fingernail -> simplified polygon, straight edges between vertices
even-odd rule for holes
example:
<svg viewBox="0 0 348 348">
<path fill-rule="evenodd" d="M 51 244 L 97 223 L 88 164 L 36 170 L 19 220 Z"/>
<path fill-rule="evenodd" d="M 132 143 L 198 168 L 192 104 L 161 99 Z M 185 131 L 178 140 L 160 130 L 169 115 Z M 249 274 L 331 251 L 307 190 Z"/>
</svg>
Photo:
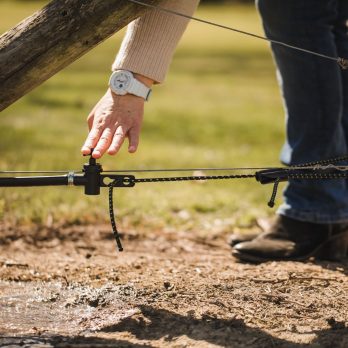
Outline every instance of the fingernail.
<svg viewBox="0 0 348 348">
<path fill-rule="evenodd" d="M 101 155 L 100 151 L 96 150 L 94 150 L 92 155 L 94 159 L 95 158 L 99 158 Z"/>
</svg>

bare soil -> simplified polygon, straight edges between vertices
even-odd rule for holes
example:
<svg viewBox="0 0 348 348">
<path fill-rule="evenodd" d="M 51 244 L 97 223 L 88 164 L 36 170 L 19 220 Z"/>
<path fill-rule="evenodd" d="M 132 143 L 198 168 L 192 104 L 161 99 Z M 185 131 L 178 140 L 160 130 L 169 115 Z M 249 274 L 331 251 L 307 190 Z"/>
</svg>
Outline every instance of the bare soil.
<svg viewBox="0 0 348 348">
<path fill-rule="evenodd" d="M 150 232 L 129 231 L 123 238 L 125 252 L 117 253 L 109 226 L 28 227 L 15 229 L 3 224 L 0 228 L 0 347 L 9 347 L 259 347 L 348 347 L 348 263 L 310 262 L 305 263 L 287 262 L 273 262 L 256 265 L 240 263 L 231 256 L 224 232 L 205 238 L 193 233 L 156 231 Z"/>
</svg>

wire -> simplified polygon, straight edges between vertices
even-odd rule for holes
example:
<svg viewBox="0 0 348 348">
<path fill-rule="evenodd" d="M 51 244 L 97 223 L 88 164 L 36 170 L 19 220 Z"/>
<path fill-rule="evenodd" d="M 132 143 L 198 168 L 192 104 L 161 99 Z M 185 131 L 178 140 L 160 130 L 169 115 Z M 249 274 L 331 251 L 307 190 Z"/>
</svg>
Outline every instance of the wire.
<svg viewBox="0 0 348 348">
<path fill-rule="evenodd" d="M 239 167 L 217 168 L 185 168 L 163 169 L 131 169 L 113 170 L 101 171 L 104 173 L 133 173 L 137 172 L 141 173 L 162 172 L 183 172 L 206 171 L 242 171 L 247 170 L 251 171 L 266 170 L 294 170 L 298 169 L 303 170 L 326 170 L 331 169 L 346 172 L 344 171 L 348 171 L 348 165 L 340 165 L 342 166 L 335 165 L 335 163 L 344 162 L 348 162 L 348 154 L 332 158 L 323 160 L 319 160 L 285 167 L 268 166 L 260 167 Z M 68 174 L 72 172 L 79 174 L 84 172 L 80 170 L 81 171 L 64 170 L 66 171 L 0 171 L 0 174 L 26 173 L 30 174 L 45 173 L 51 173 Z"/>
<path fill-rule="evenodd" d="M 145 3 L 141 1 L 135 0 L 128 0 L 129 2 L 140 5 L 146 7 L 158 10 L 162 12 L 181 17 L 209 25 L 228 30 L 245 35 L 266 41 L 278 45 L 282 46 L 313 55 L 329 60 L 334 61 L 339 64 L 342 69 L 348 69 L 348 59 L 343 58 L 339 57 L 335 57 L 323 54 L 286 43 L 278 40 L 274 40 L 257 34 L 252 33 L 214 22 L 191 16 L 172 10 L 168 9 L 155 5 Z"/>
<path fill-rule="evenodd" d="M 260 170 L 276 168 L 278 167 L 239 167 L 241 168 L 236 167 L 232 168 L 231 167 L 229 168 L 178 168 L 164 169 L 166 168 L 160 169 L 133 169 L 111 170 L 106 170 L 102 172 L 105 173 L 141 173 L 162 172 L 185 172 L 206 171 L 234 171 L 255 170 Z M 277 169 L 281 169 L 283 168 L 279 168 Z"/>
<path fill-rule="evenodd" d="M 133 169 L 111 170 L 107 170 L 102 173 L 141 173 L 164 172 L 191 172 L 200 171 L 204 172 L 215 171 L 247 171 L 270 170 L 272 169 L 277 170 L 297 169 L 306 170 L 319 170 L 332 169 L 340 171 L 348 171 L 348 166 L 337 166 L 330 164 L 328 165 L 321 165 L 303 166 L 301 165 L 297 166 L 281 167 L 277 166 L 259 167 L 245 167 L 223 168 L 186 168 L 164 169 Z"/>
<path fill-rule="evenodd" d="M 340 171 L 348 171 L 348 166 L 337 166 L 332 164 L 324 165 L 317 164 L 309 165 L 306 164 L 302 165 L 298 165 L 286 167 L 275 166 L 255 167 L 240 167 L 206 168 L 172 168 L 168 169 L 164 168 L 160 169 L 129 169 L 107 170 L 103 170 L 103 173 L 143 173 L 166 172 L 191 172 L 200 171 L 204 172 L 215 171 L 247 171 L 270 170 L 285 170 L 289 169 L 294 170 L 294 169 L 309 170 L 319 170 L 332 169 Z M 78 171 L 62 170 L 60 171 L 0 171 L 0 175 L 3 174 L 68 174 L 69 172 L 73 172 L 76 174 L 82 174 L 84 171 Z"/>
<path fill-rule="evenodd" d="M 75 171 L 69 170 L 63 171 L 65 170 L 55 171 L 44 171 L 46 170 L 39 171 L 41 170 L 35 171 L 28 171 L 21 170 L 17 171 L 0 171 L 0 174 L 66 174 L 70 172 L 73 172 L 79 174 L 83 172 L 81 170 Z"/>
</svg>

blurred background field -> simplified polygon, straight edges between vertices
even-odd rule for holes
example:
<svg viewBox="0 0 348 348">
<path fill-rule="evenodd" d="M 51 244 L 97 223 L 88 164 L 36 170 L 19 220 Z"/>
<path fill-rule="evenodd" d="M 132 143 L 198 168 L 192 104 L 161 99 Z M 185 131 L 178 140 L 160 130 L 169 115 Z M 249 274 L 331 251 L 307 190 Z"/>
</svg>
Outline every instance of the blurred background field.
<svg viewBox="0 0 348 348">
<path fill-rule="evenodd" d="M 147 105 L 140 147 L 136 154 L 130 156 L 124 148 L 117 157 L 106 156 L 101 160 L 104 169 L 149 168 L 263 166 L 278 165 L 279 150 L 283 141 L 283 113 L 272 60 L 267 43 L 199 23 L 191 23 L 177 51 L 165 84 L 155 87 L 152 99 Z M 81 157 L 80 148 L 87 133 L 86 118 L 90 110 L 105 91 L 111 65 L 124 33 L 119 33 L 3 112 L 0 118 L 0 170 L 79 170 L 86 159 Z M 228 229 L 234 226 L 248 226 L 254 219 L 273 213 L 266 205 L 272 187 L 264 187 L 252 180 L 218 181 L 200 184 L 190 183 L 139 184 L 134 189 L 116 189 L 115 198 L 123 224 L 153 228 L 176 228 L 200 230 L 209 230 L 218 226 Z M 86 197 L 81 188 L 50 188 L 0 189 L 0 218 L 13 224 L 45 223 L 89 223 L 104 222 L 108 219 L 107 192 L 98 197 Z M 213 5 L 201 5 L 196 16 L 262 35 L 261 24 L 253 4 L 235 4 Z M 47 1 L 21 1 L 1 0 L 0 5 L 1 20 L 0 27 L 2 33 L 44 5 Z"/>
</svg>

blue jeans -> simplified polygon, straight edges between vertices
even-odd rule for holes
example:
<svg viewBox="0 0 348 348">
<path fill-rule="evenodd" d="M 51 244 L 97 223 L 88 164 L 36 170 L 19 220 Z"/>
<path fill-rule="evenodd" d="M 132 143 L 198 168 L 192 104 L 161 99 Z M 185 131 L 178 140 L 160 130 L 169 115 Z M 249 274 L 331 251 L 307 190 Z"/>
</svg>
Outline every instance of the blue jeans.
<svg viewBox="0 0 348 348">
<path fill-rule="evenodd" d="M 282 150 L 281 159 L 284 164 L 292 165 L 326 159 L 348 154 L 348 70 L 344 71 L 334 62 L 277 45 L 271 45 L 277 69 L 277 74 L 283 97 L 286 117 L 286 141 Z M 324 54 L 348 58 L 348 0 L 257 0 L 258 5 L 267 37 Z M 284 202 L 280 207 L 277 213 L 299 220 L 318 223 L 335 223 L 348 221 L 348 180 L 291 180 L 284 192 Z"/>
</svg>

